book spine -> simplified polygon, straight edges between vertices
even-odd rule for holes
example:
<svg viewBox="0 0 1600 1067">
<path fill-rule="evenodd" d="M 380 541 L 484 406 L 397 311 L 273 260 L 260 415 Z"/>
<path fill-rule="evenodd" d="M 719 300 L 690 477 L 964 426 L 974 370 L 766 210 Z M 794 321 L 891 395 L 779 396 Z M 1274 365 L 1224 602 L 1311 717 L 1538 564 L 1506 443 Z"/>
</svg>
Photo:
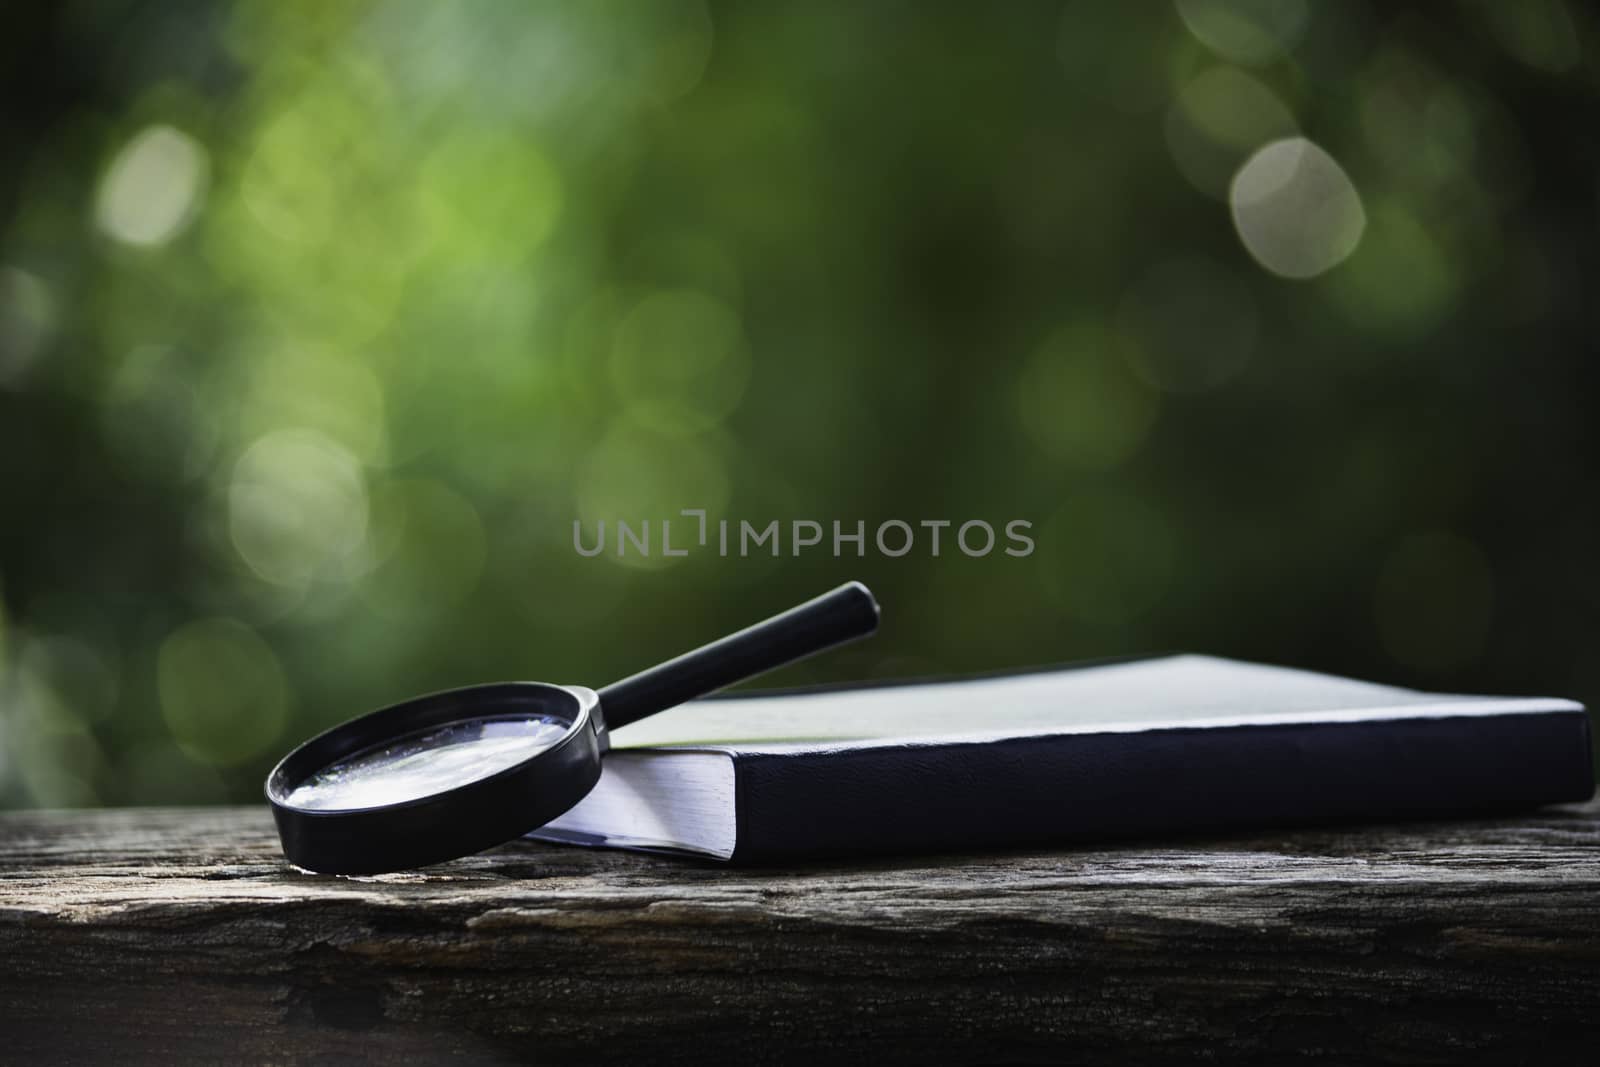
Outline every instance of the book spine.
<svg viewBox="0 0 1600 1067">
<path fill-rule="evenodd" d="M 1151 731 L 1050 736 L 972 743 L 912 744 L 789 754 L 744 753 L 736 756 L 737 843 L 733 862 L 758 863 L 811 856 L 978 850 L 1285 824 L 1489 814 L 1587 798 L 1595 791 L 1588 717 L 1581 711 L 1399 719 L 1366 722 L 1170 728 Z"/>
</svg>

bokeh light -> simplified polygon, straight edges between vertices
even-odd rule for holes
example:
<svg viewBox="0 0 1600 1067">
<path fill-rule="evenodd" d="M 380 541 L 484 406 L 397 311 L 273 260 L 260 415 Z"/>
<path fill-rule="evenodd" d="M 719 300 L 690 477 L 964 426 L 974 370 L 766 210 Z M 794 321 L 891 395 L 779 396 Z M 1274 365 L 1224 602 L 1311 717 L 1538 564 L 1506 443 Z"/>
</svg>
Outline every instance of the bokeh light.
<svg viewBox="0 0 1600 1067">
<path fill-rule="evenodd" d="M 139 246 L 155 246 L 167 243 L 187 225 L 197 212 L 204 197 L 207 178 L 207 157 L 204 149 L 190 136 L 169 126 L 159 125 L 140 131 L 115 157 L 102 180 L 96 207 L 96 220 L 107 235 L 123 243 Z"/>
<path fill-rule="evenodd" d="M 1209 67 L 1180 89 L 1166 115 L 1165 132 L 1168 146 L 1179 169 L 1196 188 L 1219 200 L 1226 200 L 1232 178 L 1249 154 L 1264 144 L 1291 136 L 1297 131 L 1297 123 L 1286 105 L 1265 85 L 1235 67 Z"/>
<path fill-rule="evenodd" d="M 162 714 L 175 744 L 189 757 L 206 765 L 232 766 L 264 754 L 280 736 L 290 698 L 290 690 L 274 651 L 255 631 L 237 620 L 213 617 L 184 624 L 167 637 L 160 646 L 157 668 Z"/>
<path fill-rule="evenodd" d="M 19 384 L 42 349 L 55 325 L 53 301 L 48 290 L 40 280 L 27 272 L 13 267 L 0 266 L 0 389 Z"/>
<path fill-rule="evenodd" d="M 1305 138 L 1295 137 L 1273 142 L 1254 153 L 1234 177 L 1229 196 L 1236 228 L 1246 248 L 1264 268 L 1284 277 L 1302 279 L 1320 274 L 1339 264 L 1354 251 L 1366 226 L 1366 217 L 1361 198 L 1345 172 L 1328 153 Z"/>
<path fill-rule="evenodd" d="M 1031 439 L 1052 458 L 1090 468 L 1112 468 L 1128 460 L 1146 439 L 1159 413 L 1159 398 L 1133 372 L 1129 364 L 1138 363 L 1130 342 L 1115 330 L 1091 325 L 1074 325 L 1056 332 L 1032 354 L 1017 382 L 1017 401 L 1023 427 Z"/>
<path fill-rule="evenodd" d="M 367 492 L 359 464 L 349 452 L 316 431 L 291 428 L 273 431 L 252 443 L 236 463 L 226 494 L 229 528 L 234 548 L 250 570 L 266 581 L 288 587 L 304 587 L 317 578 L 344 580 L 361 570 L 368 519 Z"/>
<path fill-rule="evenodd" d="M 1304 34 L 1309 18 L 1309 8 L 1305 0 L 1176 0 L 1176 8 L 1186 27 L 1205 45 L 1226 58 L 1243 63 L 1260 64 L 1283 58 Z"/>
<path fill-rule="evenodd" d="M 1595 571 L 1593 288 L 1600 178 L 1581 131 L 1593 124 L 1595 12 L 1563 0 L 1429 7 L 1246 0 L 1002 5 L 756 5 L 680 0 L 623 5 L 221 0 L 204 9 L 133 0 L 116 8 L 19 8 L 0 196 L 0 806 L 258 801 L 261 777 L 287 744 L 368 708 L 455 683 L 526 677 L 599 685 L 848 578 L 868 581 L 886 608 L 879 637 L 772 677 L 773 684 L 1017 666 L 1190 648 L 1454 691 L 1549 692 L 1600 701 L 1591 636 L 1600 597 Z M 715 523 L 925 521 L 1032 522 L 1033 555 L 717 555 Z M 616 552 L 617 523 L 650 529 L 652 553 Z M 590 559 L 573 550 L 574 521 L 589 544 L 605 522 L 608 550 Z M 707 510 L 711 544 L 698 546 L 686 507 Z"/>
<path fill-rule="evenodd" d="M 626 415 L 642 426 L 670 434 L 703 432 L 717 426 L 738 406 L 750 372 L 740 323 L 730 309 L 714 299 L 693 291 L 652 293 L 628 311 L 617 326 L 610 362 L 613 382 Z"/>
</svg>

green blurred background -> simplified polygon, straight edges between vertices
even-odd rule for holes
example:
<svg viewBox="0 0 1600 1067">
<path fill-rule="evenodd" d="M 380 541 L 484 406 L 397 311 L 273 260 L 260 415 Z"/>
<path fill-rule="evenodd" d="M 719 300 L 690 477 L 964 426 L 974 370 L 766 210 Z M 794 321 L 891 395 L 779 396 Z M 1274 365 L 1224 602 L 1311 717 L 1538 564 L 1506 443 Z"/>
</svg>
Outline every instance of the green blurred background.
<svg viewBox="0 0 1600 1067">
<path fill-rule="evenodd" d="M 363 710 L 428 689 L 506 677 L 599 684 L 851 577 L 868 581 L 886 609 L 878 638 L 771 678 L 776 682 L 905 676 L 1174 649 L 1206 651 L 1447 690 L 1533 692 L 1599 700 L 1596 460 L 1597 20 L 1579 4 L 1115 3 L 248 3 L 11 4 L 0 17 L 0 507 L 0 806 L 250 801 L 271 761 L 303 736 Z M 582 558 L 572 548 L 572 520 L 665 519 L 693 506 L 730 519 L 1033 521 L 1035 554 L 865 556 Z"/>
</svg>

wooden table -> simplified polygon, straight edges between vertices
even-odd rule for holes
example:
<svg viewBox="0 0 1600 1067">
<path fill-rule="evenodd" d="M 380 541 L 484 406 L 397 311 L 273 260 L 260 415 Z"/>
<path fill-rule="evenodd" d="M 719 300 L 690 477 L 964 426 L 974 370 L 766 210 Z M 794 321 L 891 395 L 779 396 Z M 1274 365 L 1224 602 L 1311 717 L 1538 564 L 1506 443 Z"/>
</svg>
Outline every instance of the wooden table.
<svg viewBox="0 0 1600 1067">
<path fill-rule="evenodd" d="M 520 843 L 424 872 L 353 880 L 300 874 L 283 864 L 266 810 L 250 808 L 0 814 L 0 1060 L 328 1062 L 353 1059 L 754 1062 L 1172 1062 L 1215 1052 L 1246 1061 L 1279 1062 L 1290 1049 L 1315 1049 L 1328 1061 L 1600 1063 L 1600 803 L 1494 820 L 1318 830 L 1042 852 L 744 871 L 696 861 Z"/>
</svg>

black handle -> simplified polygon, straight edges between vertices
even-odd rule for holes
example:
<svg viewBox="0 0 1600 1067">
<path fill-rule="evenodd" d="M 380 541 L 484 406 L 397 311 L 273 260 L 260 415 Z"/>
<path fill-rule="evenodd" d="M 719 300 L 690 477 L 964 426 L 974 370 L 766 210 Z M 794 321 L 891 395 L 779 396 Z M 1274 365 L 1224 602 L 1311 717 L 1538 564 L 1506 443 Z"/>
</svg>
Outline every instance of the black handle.
<svg viewBox="0 0 1600 1067">
<path fill-rule="evenodd" d="M 602 713 L 611 730 L 834 646 L 869 635 L 878 627 L 879 608 L 869 589 L 859 582 L 849 582 L 830 592 L 714 642 L 612 684 L 599 691 Z"/>
</svg>

